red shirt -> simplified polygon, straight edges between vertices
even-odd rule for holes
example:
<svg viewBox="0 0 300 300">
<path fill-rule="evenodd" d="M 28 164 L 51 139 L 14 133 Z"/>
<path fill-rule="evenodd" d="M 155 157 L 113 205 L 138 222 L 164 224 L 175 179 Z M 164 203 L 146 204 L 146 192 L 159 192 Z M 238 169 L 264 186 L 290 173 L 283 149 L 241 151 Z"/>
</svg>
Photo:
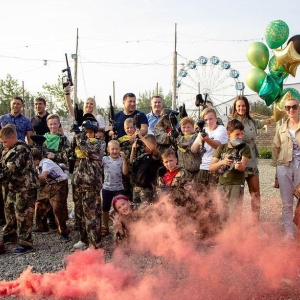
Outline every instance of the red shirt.
<svg viewBox="0 0 300 300">
<path fill-rule="evenodd" d="M 174 178 L 179 171 L 179 169 L 176 169 L 172 171 L 168 171 L 164 176 L 165 177 L 163 177 L 166 184 L 166 186 L 171 186 L 171 184 Z"/>
</svg>

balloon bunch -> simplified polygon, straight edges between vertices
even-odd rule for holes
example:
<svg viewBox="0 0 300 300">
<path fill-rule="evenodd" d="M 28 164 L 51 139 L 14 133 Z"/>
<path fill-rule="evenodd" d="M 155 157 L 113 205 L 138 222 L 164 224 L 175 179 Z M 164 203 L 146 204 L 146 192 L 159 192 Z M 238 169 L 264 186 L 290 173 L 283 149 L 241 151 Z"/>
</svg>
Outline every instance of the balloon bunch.
<svg viewBox="0 0 300 300">
<path fill-rule="evenodd" d="M 295 77 L 297 68 L 300 63 L 300 35 L 296 35 L 288 39 L 289 33 L 289 27 L 283 20 L 274 20 L 268 24 L 265 30 L 265 39 L 267 44 L 274 54 L 269 60 L 269 49 L 263 42 L 254 42 L 249 45 L 247 51 L 247 57 L 250 63 L 255 67 L 249 71 L 246 77 L 247 86 L 258 94 L 265 102 L 267 106 L 271 105 L 274 101 L 277 107 L 285 95 L 289 92 L 291 96 L 300 102 L 300 93 L 296 90 L 292 88 L 283 89 L 283 83 L 284 79 L 291 75 Z M 268 65 L 269 73 L 268 75 L 265 71 Z M 282 45 L 288 40 L 285 47 Z"/>
</svg>

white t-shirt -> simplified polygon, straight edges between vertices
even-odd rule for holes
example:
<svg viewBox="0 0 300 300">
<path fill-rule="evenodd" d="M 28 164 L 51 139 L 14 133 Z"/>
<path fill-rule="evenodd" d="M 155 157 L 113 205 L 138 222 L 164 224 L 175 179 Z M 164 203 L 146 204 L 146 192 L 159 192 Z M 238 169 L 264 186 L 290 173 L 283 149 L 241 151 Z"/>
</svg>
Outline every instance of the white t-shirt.
<svg viewBox="0 0 300 300">
<path fill-rule="evenodd" d="M 50 159 L 46 158 L 44 158 L 40 161 L 39 166 L 40 168 L 41 166 L 41 172 L 45 172 L 45 171 L 49 174 L 54 178 L 59 178 L 60 180 L 64 180 L 68 177 L 66 173 L 64 173 L 62 169 L 54 162 Z"/>
<path fill-rule="evenodd" d="M 97 116 L 96 114 L 96 119 L 98 123 L 98 127 L 101 128 L 105 128 L 105 123 L 104 119 L 102 115 L 98 114 Z"/>
<path fill-rule="evenodd" d="M 228 137 L 227 132 L 224 126 L 222 125 L 218 125 L 214 130 L 210 131 L 208 128 L 204 127 L 205 131 L 208 135 L 210 139 L 216 140 L 220 141 L 221 144 L 226 144 L 228 141 Z M 209 168 L 215 149 L 206 143 L 204 143 L 204 146 L 206 150 L 202 158 L 202 162 L 200 166 L 201 171 L 202 170 L 209 170 Z M 200 138 L 199 134 L 194 142 L 198 142 Z"/>
</svg>

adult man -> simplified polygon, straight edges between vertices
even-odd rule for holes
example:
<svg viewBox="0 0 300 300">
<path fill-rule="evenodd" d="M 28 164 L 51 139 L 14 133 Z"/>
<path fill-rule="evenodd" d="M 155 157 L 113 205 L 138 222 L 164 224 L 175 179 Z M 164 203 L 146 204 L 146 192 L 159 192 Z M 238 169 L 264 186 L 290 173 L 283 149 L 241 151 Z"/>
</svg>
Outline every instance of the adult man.
<svg viewBox="0 0 300 300">
<path fill-rule="evenodd" d="M 161 117 L 161 112 L 163 107 L 162 102 L 162 98 L 159 96 L 153 96 L 150 103 L 151 107 L 151 112 L 146 115 L 147 119 L 148 119 L 149 127 L 148 133 L 153 133 L 155 125 L 159 120 Z"/>
<path fill-rule="evenodd" d="M 46 120 L 49 114 L 49 113 L 46 109 L 46 101 L 45 99 L 41 97 L 37 97 L 34 101 L 34 103 L 36 114 L 35 116 L 31 118 L 31 122 L 33 129 L 34 133 L 39 135 L 43 135 L 48 132 L 49 132 L 49 129 L 47 125 L 47 121 Z M 60 124 L 59 132 L 63 134 L 63 130 Z"/>
<path fill-rule="evenodd" d="M 2 129 L 5 125 L 10 124 L 14 124 L 16 128 L 18 141 L 19 140 L 25 142 L 25 137 L 27 138 L 27 142 L 29 145 L 33 145 L 33 143 L 30 137 L 33 133 L 33 129 L 30 120 L 23 115 L 22 115 L 21 111 L 23 107 L 24 103 L 22 98 L 17 96 L 11 100 L 10 104 L 11 112 L 7 114 L 0 116 L 0 129 Z"/>
<path fill-rule="evenodd" d="M 124 128 L 124 121 L 128 118 L 133 118 L 136 114 L 140 113 L 141 127 L 140 131 L 141 135 L 143 135 L 147 134 L 148 130 L 148 120 L 145 114 L 136 110 L 136 98 L 134 94 L 132 93 L 128 93 L 123 96 L 123 103 L 124 107 L 123 111 L 117 112 L 115 115 L 115 119 L 118 137 L 121 137 L 127 134 L 125 133 Z M 134 142 L 134 135 L 132 138 Z"/>
</svg>

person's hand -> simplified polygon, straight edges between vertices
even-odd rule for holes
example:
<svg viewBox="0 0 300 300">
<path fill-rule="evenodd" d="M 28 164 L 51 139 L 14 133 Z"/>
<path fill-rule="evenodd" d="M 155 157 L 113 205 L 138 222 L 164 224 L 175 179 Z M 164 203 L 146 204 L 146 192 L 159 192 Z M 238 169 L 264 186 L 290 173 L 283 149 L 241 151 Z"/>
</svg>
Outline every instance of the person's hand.
<svg viewBox="0 0 300 300">
<path fill-rule="evenodd" d="M 122 151 L 120 151 L 120 155 L 124 161 L 125 159 L 126 161 L 126 154 Z"/>
<path fill-rule="evenodd" d="M 114 229 L 122 234 L 123 234 L 123 228 L 121 223 L 118 217 L 114 215 L 110 216 L 110 218 L 111 222 L 112 220 L 113 226 Z"/>
<path fill-rule="evenodd" d="M 65 95 L 69 95 L 71 90 L 71 87 L 69 81 L 64 88 L 64 91 Z"/>
<path fill-rule="evenodd" d="M 232 161 L 234 160 L 230 159 L 230 155 L 226 154 L 228 155 L 225 155 L 224 159 L 222 160 L 222 164 L 225 165 L 229 166 L 234 162 Z"/>
<path fill-rule="evenodd" d="M 242 162 L 236 162 L 234 166 L 235 169 L 239 171 L 244 171 L 244 168 Z"/>
<path fill-rule="evenodd" d="M 274 183 L 274 188 L 279 188 L 279 183 L 277 178 L 275 178 Z"/>
</svg>

